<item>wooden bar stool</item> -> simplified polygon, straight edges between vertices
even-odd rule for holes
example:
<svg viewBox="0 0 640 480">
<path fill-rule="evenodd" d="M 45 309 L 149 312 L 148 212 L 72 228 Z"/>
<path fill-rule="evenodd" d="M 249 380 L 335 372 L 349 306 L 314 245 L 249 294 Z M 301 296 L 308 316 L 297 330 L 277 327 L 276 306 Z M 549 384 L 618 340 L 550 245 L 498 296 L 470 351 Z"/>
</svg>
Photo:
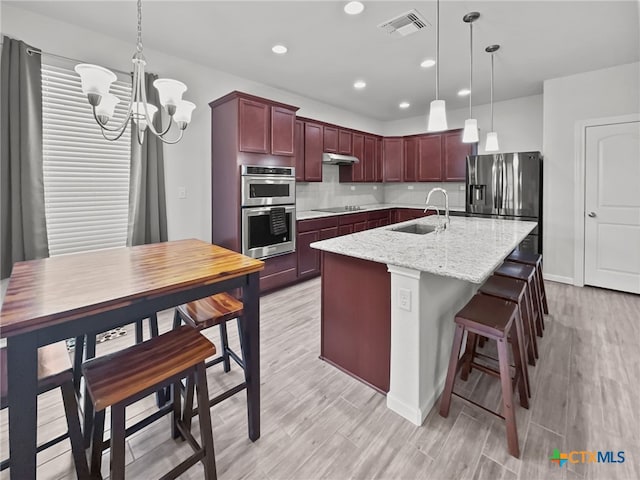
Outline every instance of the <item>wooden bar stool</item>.
<svg viewBox="0 0 640 480">
<path fill-rule="evenodd" d="M 195 453 L 164 475 L 163 479 L 176 478 L 197 462 L 203 461 L 206 480 L 216 480 L 216 472 L 210 412 L 205 406 L 208 400 L 205 359 L 216 353 L 215 346 L 199 332 L 188 327 L 183 327 L 115 353 L 88 361 L 82 367 L 89 394 L 92 400 L 95 413 L 92 436 L 91 474 L 99 478 L 103 450 L 111 447 L 111 480 L 124 479 L 125 461 L 125 437 L 138 429 L 137 424 L 125 430 L 125 407 L 164 387 L 173 386 L 172 410 L 172 436 L 185 438 Z M 197 386 L 199 416 L 202 447 L 195 440 L 181 415 L 179 387 L 181 380 L 186 377 L 193 377 Z M 103 441 L 105 414 L 106 407 L 111 407 L 111 441 Z"/>
<path fill-rule="evenodd" d="M 527 282 L 527 294 L 535 320 L 536 328 L 536 332 L 539 337 L 543 337 L 544 321 L 544 317 L 536 282 L 535 281 L 536 273 L 535 268 L 528 265 L 509 262 L 504 262 L 501 266 L 496 269 L 493 274 L 516 279 Z"/>
<path fill-rule="evenodd" d="M 243 370 L 246 378 L 246 366 L 244 352 L 244 345 L 242 324 L 240 319 L 243 313 L 243 304 L 229 293 L 221 293 L 176 307 L 174 317 L 174 328 L 178 328 L 182 322 L 200 331 L 218 325 L 220 330 L 222 348 L 221 355 L 205 364 L 207 368 L 218 363 L 223 363 L 225 373 L 230 371 L 230 359 L 234 360 Z M 229 347 L 226 323 L 235 318 L 237 321 L 241 351 L 240 356 Z M 246 388 L 246 381 L 210 399 L 209 406 L 213 406 Z M 189 394 L 189 387 L 186 392 Z"/>
<path fill-rule="evenodd" d="M 480 408 L 505 420 L 509 453 L 519 459 L 519 449 L 515 413 L 513 405 L 513 391 L 518 388 L 521 407 L 528 408 L 528 397 L 523 380 L 525 367 L 522 362 L 522 333 L 517 327 L 518 310 L 516 305 L 512 302 L 485 295 L 477 294 L 455 316 L 456 327 L 450 361 L 440 407 L 440 416 L 447 417 L 449 413 L 452 395 L 455 395 Z M 502 387 L 502 415 L 487 408 L 457 393 L 453 389 L 456 375 L 460 367 L 470 361 L 470 366 L 483 372 L 500 378 Z M 474 362 L 470 352 L 465 352 L 461 359 L 460 353 L 465 332 L 470 335 L 496 340 L 499 360 L 499 370 L 495 370 L 484 365 Z M 515 365 L 515 376 L 511 377 L 507 344 L 509 335 L 511 335 L 512 352 Z"/>
<path fill-rule="evenodd" d="M 57 388 L 61 389 L 68 431 L 61 435 L 37 447 L 38 453 L 68 438 L 70 439 L 72 453 L 78 478 L 83 479 L 89 478 L 89 472 L 84 451 L 82 435 L 78 414 L 78 410 L 73 383 L 73 376 L 71 363 L 65 341 L 40 347 L 38 353 L 38 395 Z M 7 350 L 3 347 L 0 351 L 0 409 L 7 408 L 8 395 L 7 372 Z M 10 458 L 0 463 L 0 471 L 10 467 Z"/>
<path fill-rule="evenodd" d="M 535 359 L 539 357 L 537 344 L 534 318 L 526 294 L 527 284 L 525 281 L 513 278 L 496 275 L 491 275 L 478 290 L 481 293 L 517 303 L 520 315 L 523 321 L 527 354 L 530 365 L 535 366 Z"/>
<path fill-rule="evenodd" d="M 536 268 L 536 276 L 539 288 L 544 314 L 549 314 L 546 292 L 543 276 L 542 263 L 542 255 L 540 254 L 518 250 L 515 250 L 505 259 L 510 262 L 521 263 L 533 266 Z"/>
</svg>

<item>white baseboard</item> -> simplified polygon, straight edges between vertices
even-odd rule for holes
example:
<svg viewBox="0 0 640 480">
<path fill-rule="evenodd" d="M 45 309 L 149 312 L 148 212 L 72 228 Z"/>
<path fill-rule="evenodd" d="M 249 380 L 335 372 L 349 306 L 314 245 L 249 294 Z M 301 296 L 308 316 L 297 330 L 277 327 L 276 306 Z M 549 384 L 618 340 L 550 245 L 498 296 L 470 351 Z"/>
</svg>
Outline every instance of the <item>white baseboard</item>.
<svg viewBox="0 0 640 480">
<path fill-rule="evenodd" d="M 544 280 L 547 280 L 555 282 L 568 284 L 573 285 L 574 283 L 574 279 L 570 277 L 563 276 L 550 274 L 546 273 L 543 273 L 543 276 Z"/>
</svg>

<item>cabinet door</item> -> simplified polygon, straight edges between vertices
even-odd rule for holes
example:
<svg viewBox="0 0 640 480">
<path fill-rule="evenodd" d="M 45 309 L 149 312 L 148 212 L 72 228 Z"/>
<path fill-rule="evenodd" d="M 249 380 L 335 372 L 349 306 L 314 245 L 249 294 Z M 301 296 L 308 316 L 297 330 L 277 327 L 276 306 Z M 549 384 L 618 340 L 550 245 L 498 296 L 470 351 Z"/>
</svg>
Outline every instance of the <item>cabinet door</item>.
<svg viewBox="0 0 640 480">
<path fill-rule="evenodd" d="M 352 155 L 352 133 L 346 130 L 340 129 L 338 133 L 339 138 L 338 139 L 338 153 L 348 155 Z"/>
<path fill-rule="evenodd" d="M 400 137 L 389 137 L 383 139 L 383 178 L 385 182 L 401 182 L 403 178 L 402 169 L 403 171 L 403 139 Z"/>
<path fill-rule="evenodd" d="M 337 153 L 338 151 L 338 129 L 334 127 L 324 126 L 323 131 L 324 129 L 323 136 L 324 152 Z"/>
<path fill-rule="evenodd" d="M 366 224 L 366 228 L 369 229 L 378 228 L 376 227 L 380 226 L 380 220 L 368 220 Z"/>
<path fill-rule="evenodd" d="M 354 224 L 349 224 L 345 225 L 342 225 L 338 227 L 338 236 L 354 233 Z"/>
<path fill-rule="evenodd" d="M 375 164 L 376 165 L 375 172 L 375 182 L 383 182 L 383 168 L 382 139 L 377 137 L 376 141 L 376 145 Z"/>
<path fill-rule="evenodd" d="M 404 139 L 404 167 L 403 178 L 405 182 L 417 182 L 417 168 L 418 146 L 418 139 L 415 137 L 410 137 Z"/>
<path fill-rule="evenodd" d="M 293 156 L 295 147 L 294 124 L 295 126 L 295 111 L 281 107 L 275 106 L 271 108 L 271 153 L 275 155 Z"/>
<path fill-rule="evenodd" d="M 319 231 L 319 236 L 320 240 L 324 240 L 332 238 L 338 236 L 338 227 L 327 227 L 329 228 L 324 228 Z"/>
<path fill-rule="evenodd" d="M 353 143 L 352 148 L 354 156 L 358 158 L 360 162 L 351 166 L 352 172 L 352 182 L 364 182 L 364 165 L 365 161 L 364 154 L 364 135 L 354 133 L 352 137 Z"/>
<path fill-rule="evenodd" d="M 323 129 L 322 125 L 309 122 L 305 122 L 304 135 L 304 145 L 305 181 L 322 181 L 322 164 L 323 142 Z"/>
<path fill-rule="evenodd" d="M 443 165 L 444 171 L 443 180 L 461 182 L 465 181 L 466 177 L 466 156 L 475 154 L 476 144 L 466 143 L 462 143 L 462 130 L 456 130 L 442 134 L 443 138 Z"/>
<path fill-rule="evenodd" d="M 294 148 L 295 155 L 296 181 L 305 181 L 305 162 L 304 139 L 304 122 L 300 120 L 296 120 L 294 129 L 295 149 Z"/>
<path fill-rule="evenodd" d="M 298 276 L 312 275 L 313 274 L 319 273 L 320 267 L 319 256 L 319 251 L 310 247 L 310 244 L 319 240 L 319 231 L 316 230 L 297 234 L 297 241 L 296 249 L 298 257 L 297 262 Z"/>
<path fill-rule="evenodd" d="M 432 134 L 418 137 L 418 181 L 442 181 L 442 140 L 440 134 Z"/>
<path fill-rule="evenodd" d="M 238 100 L 239 124 L 239 150 L 245 152 L 259 153 L 268 154 L 270 146 L 270 127 L 269 123 L 270 117 L 270 109 L 269 105 L 246 99 L 241 98 Z"/>
<path fill-rule="evenodd" d="M 376 141 L 375 137 L 369 136 L 365 136 L 364 141 L 364 182 L 375 182 L 375 176 L 376 160 L 375 155 L 376 151 Z"/>
<path fill-rule="evenodd" d="M 353 224 L 353 230 L 354 232 L 358 232 L 363 231 L 367 229 L 367 221 L 362 221 Z"/>
</svg>

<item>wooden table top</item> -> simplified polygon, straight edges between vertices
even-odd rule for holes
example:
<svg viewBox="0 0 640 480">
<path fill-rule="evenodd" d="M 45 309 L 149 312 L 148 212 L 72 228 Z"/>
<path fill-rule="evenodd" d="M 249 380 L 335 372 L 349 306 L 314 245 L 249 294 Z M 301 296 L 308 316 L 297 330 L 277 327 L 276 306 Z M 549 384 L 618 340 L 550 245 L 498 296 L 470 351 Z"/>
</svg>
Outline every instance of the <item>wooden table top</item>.
<svg viewBox="0 0 640 480">
<path fill-rule="evenodd" d="M 199 286 L 212 284 L 262 270 L 265 263 L 230 250 L 198 240 L 191 239 L 131 247 L 117 248 L 84 253 L 57 256 L 45 259 L 17 262 L 14 266 L 0 314 L 0 337 L 8 337 L 39 329 L 88 315 L 120 308 L 146 297 L 181 291 Z"/>
</svg>

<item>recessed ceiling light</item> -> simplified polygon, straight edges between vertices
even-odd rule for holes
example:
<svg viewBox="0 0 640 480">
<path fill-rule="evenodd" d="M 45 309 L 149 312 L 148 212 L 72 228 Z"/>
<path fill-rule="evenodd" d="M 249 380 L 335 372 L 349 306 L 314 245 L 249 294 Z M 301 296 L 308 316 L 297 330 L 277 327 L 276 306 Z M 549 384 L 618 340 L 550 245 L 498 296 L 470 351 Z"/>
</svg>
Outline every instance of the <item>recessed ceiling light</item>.
<svg viewBox="0 0 640 480">
<path fill-rule="evenodd" d="M 287 53 L 288 49 L 283 45 L 276 45 L 272 47 L 272 51 L 277 54 L 283 54 Z"/>
<path fill-rule="evenodd" d="M 410 103 L 408 102 L 402 102 L 399 104 L 399 108 L 404 109 L 406 109 L 410 107 Z"/>
<path fill-rule="evenodd" d="M 464 88 L 458 91 L 458 96 L 466 96 L 470 94 L 471 92 L 468 88 Z"/>
<path fill-rule="evenodd" d="M 366 87 L 366 82 L 365 82 L 361 80 L 357 81 L 353 84 L 354 88 L 358 89 L 362 89 Z"/>
<path fill-rule="evenodd" d="M 364 9 L 364 5 L 361 2 L 357 1 L 351 1 L 344 6 L 344 10 L 346 14 L 352 15 L 356 15 L 362 13 Z"/>
<path fill-rule="evenodd" d="M 421 62 L 420 66 L 423 68 L 428 68 L 432 67 L 436 64 L 435 60 L 431 59 L 427 59 L 422 62 Z"/>
</svg>

